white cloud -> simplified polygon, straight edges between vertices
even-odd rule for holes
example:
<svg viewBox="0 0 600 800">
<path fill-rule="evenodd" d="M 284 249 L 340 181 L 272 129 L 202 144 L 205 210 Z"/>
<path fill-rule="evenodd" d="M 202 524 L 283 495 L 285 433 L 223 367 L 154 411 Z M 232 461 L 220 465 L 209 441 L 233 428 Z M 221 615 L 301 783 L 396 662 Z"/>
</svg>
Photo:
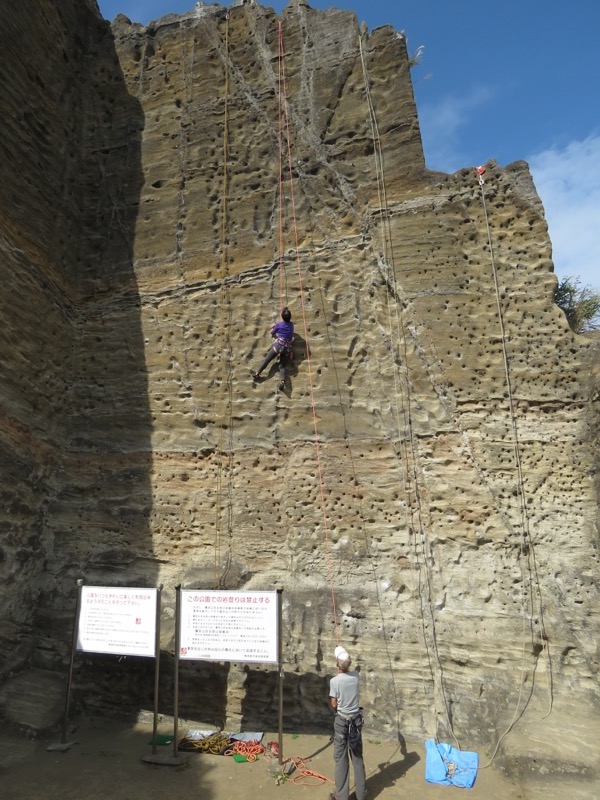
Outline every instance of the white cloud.
<svg viewBox="0 0 600 800">
<path fill-rule="evenodd" d="M 474 113 L 491 101 L 493 93 L 488 87 L 476 87 L 468 95 L 461 97 L 447 95 L 436 102 L 425 102 L 419 105 L 419 119 L 426 161 L 429 168 L 452 173 L 464 166 L 464 156 L 460 148 L 462 128 L 472 121 Z"/>
<path fill-rule="evenodd" d="M 600 135 L 593 135 L 582 141 L 574 141 L 563 148 L 554 148 L 532 155 L 528 159 L 535 184 L 544 206 L 553 248 L 553 257 L 556 273 L 562 277 L 569 276 L 580 277 L 581 283 L 600 290 Z"/>
</svg>

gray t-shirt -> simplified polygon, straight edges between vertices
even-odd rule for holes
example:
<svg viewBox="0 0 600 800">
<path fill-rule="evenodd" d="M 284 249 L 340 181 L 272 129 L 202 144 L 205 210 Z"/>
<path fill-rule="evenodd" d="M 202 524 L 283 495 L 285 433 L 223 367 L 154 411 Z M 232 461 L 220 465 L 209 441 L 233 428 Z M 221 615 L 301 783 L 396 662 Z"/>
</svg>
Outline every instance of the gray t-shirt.
<svg viewBox="0 0 600 800">
<path fill-rule="evenodd" d="M 330 681 L 330 686 L 329 695 L 337 700 L 337 712 L 344 716 L 350 717 L 358 714 L 360 705 L 359 698 L 359 687 L 360 677 L 358 671 L 351 671 L 347 672 L 341 672 L 335 676 Z"/>
</svg>

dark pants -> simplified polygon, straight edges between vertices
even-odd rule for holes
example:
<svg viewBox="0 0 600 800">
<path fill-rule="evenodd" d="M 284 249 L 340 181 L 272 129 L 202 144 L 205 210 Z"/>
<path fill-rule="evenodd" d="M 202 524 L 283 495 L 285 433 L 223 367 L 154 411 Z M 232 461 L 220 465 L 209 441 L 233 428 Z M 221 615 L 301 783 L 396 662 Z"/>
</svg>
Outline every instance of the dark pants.
<svg viewBox="0 0 600 800">
<path fill-rule="evenodd" d="M 364 800 L 366 793 L 366 777 L 363 756 L 362 734 L 357 743 L 351 748 L 348 741 L 348 729 L 349 721 L 336 714 L 334 721 L 334 751 L 335 773 L 335 793 L 337 800 L 348 800 L 349 794 L 349 784 L 350 762 L 352 760 L 357 800 Z"/>
<path fill-rule="evenodd" d="M 275 348 L 276 347 L 271 347 L 257 371 L 255 375 L 259 375 L 266 368 L 268 364 L 278 356 L 279 356 L 279 372 L 281 381 L 285 381 L 286 375 L 286 368 L 289 358 L 285 350 L 282 350 L 279 354 Z"/>
</svg>

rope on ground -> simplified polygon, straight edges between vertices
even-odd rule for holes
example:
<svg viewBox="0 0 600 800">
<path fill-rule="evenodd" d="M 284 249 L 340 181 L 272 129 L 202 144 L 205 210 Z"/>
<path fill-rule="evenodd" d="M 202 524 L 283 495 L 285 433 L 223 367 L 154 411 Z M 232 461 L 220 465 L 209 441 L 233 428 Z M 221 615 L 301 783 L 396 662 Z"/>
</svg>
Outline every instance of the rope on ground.
<svg viewBox="0 0 600 800">
<path fill-rule="evenodd" d="M 228 756 L 240 755 L 246 757 L 247 761 L 253 762 L 257 760 L 257 756 L 265 752 L 265 747 L 257 740 L 250 740 L 246 742 L 237 741 L 230 747 L 225 750 L 224 754 Z"/>
<path fill-rule="evenodd" d="M 215 733 L 200 739 L 196 739 L 184 737 L 178 742 L 178 750 L 206 753 L 217 755 L 221 755 L 224 751 L 231 743 L 229 737 L 222 733 Z"/>
<path fill-rule="evenodd" d="M 297 773 L 292 780 L 294 784 L 308 787 L 319 786 L 329 783 L 334 784 L 334 781 L 323 775 L 308 768 L 305 763 L 310 759 L 296 756 L 288 758 L 285 763 L 291 763 Z"/>
</svg>

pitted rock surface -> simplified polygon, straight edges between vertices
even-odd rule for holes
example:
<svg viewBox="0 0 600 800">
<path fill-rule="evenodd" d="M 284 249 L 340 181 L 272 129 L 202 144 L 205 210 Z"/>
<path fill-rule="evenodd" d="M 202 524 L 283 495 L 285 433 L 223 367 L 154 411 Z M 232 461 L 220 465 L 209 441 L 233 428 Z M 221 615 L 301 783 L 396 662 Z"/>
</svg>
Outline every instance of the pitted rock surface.
<svg viewBox="0 0 600 800">
<path fill-rule="evenodd" d="M 253 2 L 226 8 L 207 3 L 144 27 L 119 16 L 109 28 L 90 3 L 63 1 L 34 16 L 19 7 L 1 10 L 7 80 L 0 89 L 6 127 L 0 170 L 2 295 L 0 435 L 2 439 L 1 673 L 6 681 L 26 665 L 58 672 L 68 662 L 76 577 L 104 585 L 164 585 L 162 699 L 170 703 L 175 587 L 284 589 L 285 724 L 310 729 L 330 725 L 325 700 L 338 636 L 360 667 L 370 730 L 386 735 L 458 737 L 466 748 L 490 746 L 518 719 L 552 738 L 565 714 L 584 714 L 591 737 L 598 708 L 598 339 L 573 335 L 552 298 L 555 281 L 545 216 L 525 163 L 487 165 L 482 186 L 473 167 L 448 175 L 426 170 L 404 39 L 390 27 L 362 33 L 353 14 L 292 1 L 281 17 Z M 182 713 L 253 728 L 277 724 L 277 670 L 239 665 L 189 664 L 182 668 Z M 152 706 L 152 669 L 144 663 L 116 670 L 109 659 L 79 658 L 74 691 L 82 705 L 120 710 Z M 274 374 L 258 384 L 250 376 L 271 343 L 268 331 L 283 304 L 290 304 L 296 326 L 295 358 L 283 393 Z M 578 729 L 554 761 L 589 779 L 589 759 Z"/>
</svg>

